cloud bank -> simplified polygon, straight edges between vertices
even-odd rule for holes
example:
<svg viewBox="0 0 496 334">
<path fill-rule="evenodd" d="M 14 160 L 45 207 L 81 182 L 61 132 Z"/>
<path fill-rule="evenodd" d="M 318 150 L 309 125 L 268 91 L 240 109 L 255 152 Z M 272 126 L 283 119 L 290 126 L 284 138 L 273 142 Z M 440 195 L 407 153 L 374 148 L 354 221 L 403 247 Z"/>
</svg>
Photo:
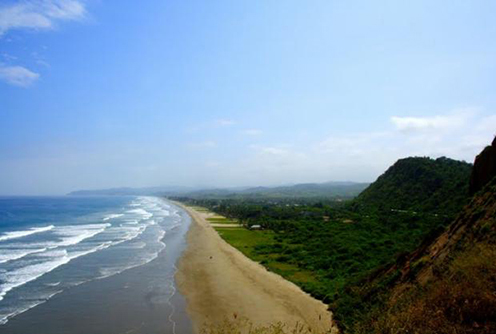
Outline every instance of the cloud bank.
<svg viewBox="0 0 496 334">
<path fill-rule="evenodd" d="M 485 114 L 474 108 L 454 110 L 447 113 L 430 116 L 395 116 L 390 118 L 385 130 L 380 132 L 376 131 L 329 135 L 313 142 L 303 143 L 289 143 L 251 145 L 240 160 L 216 166 L 219 175 L 231 177 L 228 181 L 219 178 L 218 183 L 227 185 L 234 184 L 278 184 L 302 182 L 321 182 L 331 180 L 373 181 L 398 159 L 413 156 L 428 156 L 434 158 L 445 156 L 450 158 L 472 162 L 481 149 L 490 143 L 496 133 L 496 115 Z M 222 148 L 221 142 L 218 149 Z"/>
<path fill-rule="evenodd" d="M 396 117 L 398 116 L 391 117 L 391 122 L 393 123 L 397 130 L 404 132 L 419 132 L 442 131 L 449 131 L 457 129 L 463 126 L 468 120 L 474 116 L 476 112 L 475 109 L 463 109 L 454 111 L 447 115 L 440 115 L 429 117 Z"/>
<path fill-rule="evenodd" d="M 82 2 L 74 0 L 33 0 L 29 1 L 22 1 L 8 5 L 0 6 L 0 36 L 11 30 L 18 29 L 32 29 L 36 30 L 49 29 L 53 29 L 57 21 L 65 21 L 82 19 L 85 15 L 85 8 Z"/>
</svg>

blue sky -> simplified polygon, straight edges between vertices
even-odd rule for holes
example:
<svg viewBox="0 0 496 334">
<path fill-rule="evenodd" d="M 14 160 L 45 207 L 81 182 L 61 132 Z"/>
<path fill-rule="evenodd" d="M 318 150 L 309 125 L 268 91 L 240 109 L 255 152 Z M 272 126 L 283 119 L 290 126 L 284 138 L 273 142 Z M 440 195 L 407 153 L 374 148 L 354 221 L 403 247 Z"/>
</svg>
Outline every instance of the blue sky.
<svg viewBox="0 0 496 334">
<path fill-rule="evenodd" d="M 265 185 L 336 180 L 372 181 L 398 158 L 409 156 L 445 156 L 470 161 L 496 134 L 496 1 L 217 1 L 3 0 L 0 9 L 0 194 L 58 194 L 81 188 L 166 185 L 219 186 Z"/>
</svg>

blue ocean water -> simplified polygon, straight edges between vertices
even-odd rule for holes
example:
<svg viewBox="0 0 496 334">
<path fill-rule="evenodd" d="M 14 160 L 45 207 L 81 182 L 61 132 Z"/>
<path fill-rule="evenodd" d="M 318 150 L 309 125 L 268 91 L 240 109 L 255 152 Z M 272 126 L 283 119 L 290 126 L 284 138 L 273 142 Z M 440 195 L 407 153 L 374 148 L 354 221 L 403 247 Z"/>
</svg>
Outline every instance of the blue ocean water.
<svg viewBox="0 0 496 334">
<path fill-rule="evenodd" d="M 13 317 L 48 300 L 53 296 L 69 288 L 88 281 L 108 277 L 121 272 L 151 262 L 166 246 L 162 239 L 167 232 L 180 226 L 182 218 L 177 208 L 161 199 L 154 197 L 0 197 L 0 326 Z"/>
</svg>

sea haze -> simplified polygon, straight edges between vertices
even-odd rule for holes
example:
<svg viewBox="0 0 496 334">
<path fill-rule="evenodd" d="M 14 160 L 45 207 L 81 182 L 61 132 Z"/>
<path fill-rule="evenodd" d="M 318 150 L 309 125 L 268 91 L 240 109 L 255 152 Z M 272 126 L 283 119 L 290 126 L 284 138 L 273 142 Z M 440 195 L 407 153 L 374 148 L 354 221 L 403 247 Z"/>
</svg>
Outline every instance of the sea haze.
<svg viewBox="0 0 496 334">
<path fill-rule="evenodd" d="M 18 197 L 14 198 L 0 197 L 0 331 L 9 327 L 11 321 L 15 323 L 16 316 L 48 301 L 53 297 L 71 288 L 87 282 L 108 278 L 132 268 L 140 267 L 156 259 L 166 247 L 167 240 L 164 236 L 177 230 L 187 230 L 183 227 L 189 222 L 179 208 L 156 197 Z M 174 280 L 175 258 L 169 261 L 167 289 L 164 293 L 172 298 L 175 292 Z M 164 319 L 169 319 L 173 323 L 173 314 L 165 314 Z M 170 312 L 175 311 L 172 304 Z"/>
</svg>

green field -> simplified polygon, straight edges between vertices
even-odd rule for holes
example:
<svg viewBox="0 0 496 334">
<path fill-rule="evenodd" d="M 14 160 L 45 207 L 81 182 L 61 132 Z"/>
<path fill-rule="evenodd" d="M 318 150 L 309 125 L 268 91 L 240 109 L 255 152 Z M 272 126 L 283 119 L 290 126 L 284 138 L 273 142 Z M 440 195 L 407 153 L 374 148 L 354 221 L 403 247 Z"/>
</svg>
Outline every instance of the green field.
<svg viewBox="0 0 496 334">
<path fill-rule="evenodd" d="M 221 237 L 234 247 L 241 251 L 245 255 L 249 258 L 264 265 L 267 269 L 280 275 L 296 284 L 312 284 L 317 282 L 316 277 L 309 271 L 292 264 L 281 262 L 281 254 L 269 251 L 273 248 L 281 244 L 275 240 L 275 232 L 267 230 L 259 231 L 254 231 L 243 228 L 227 228 L 217 227 L 216 229 Z"/>
<path fill-rule="evenodd" d="M 204 207 L 196 206 L 190 206 L 190 208 L 199 212 L 208 213 L 210 212 L 210 210 Z"/>
<path fill-rule="evenodd" d="M 212 218 L 207 218 L 207 221 L 211 222 L 209 223 L 220 224 L 238 224 L 240 223 L 236 220 L 233 220 L 222 217 L 214 217 Z"/>
</svg>

